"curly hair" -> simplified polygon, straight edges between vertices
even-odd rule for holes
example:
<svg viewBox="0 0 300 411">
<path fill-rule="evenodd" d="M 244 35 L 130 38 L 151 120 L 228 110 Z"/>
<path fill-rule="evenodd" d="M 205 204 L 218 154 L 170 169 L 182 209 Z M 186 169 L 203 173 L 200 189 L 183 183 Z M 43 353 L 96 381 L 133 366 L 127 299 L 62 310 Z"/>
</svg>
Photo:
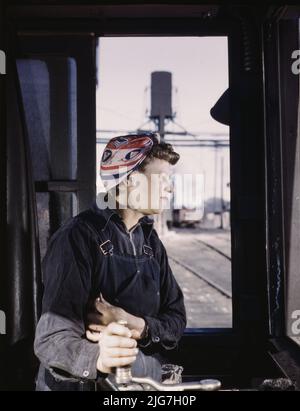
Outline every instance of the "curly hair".
<svg viewBox="0 0 300 411">
<path fill-rule="evenodd" d="M 157 142 L 157 144 L 154 144 L 151 150 L 147 156 L 144 160 L 137 168 L 137 170 L 142 171 L 144 171 L 146 165 L 150 163 L 155 158 L 164 160 L 168 162 L 172 165 L 175 165 L 178 161 L 180 157 L 180 155 L 176 152 L 174 150 L 172 145 L 168 143 L 162 142 Z"/>
</svg>

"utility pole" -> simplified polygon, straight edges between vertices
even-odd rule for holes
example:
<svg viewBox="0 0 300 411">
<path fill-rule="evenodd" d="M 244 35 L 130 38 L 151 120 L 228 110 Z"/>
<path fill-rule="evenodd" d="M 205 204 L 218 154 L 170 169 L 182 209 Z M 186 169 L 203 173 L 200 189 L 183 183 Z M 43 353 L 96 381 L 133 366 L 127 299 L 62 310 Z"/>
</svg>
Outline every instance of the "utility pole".
<svg viewBox="0 0 300 411">
<path fill-rule="evenodd" d="M 164 141 L 165 131 L 165 118 L 161 115 L 159 118 L 158 128 L 160 136 L 161 136 L 161 140 Z"/>
<path fill-rule="evenodd" d="M 221 160 L 221 179 L 220 183 L 221 187 L 220 193 L 221 201 L 220 221 L 220 228 L 223 229 L 224 227 L 223 217 L 224 205 L 224 198 L 223 200 L 224 194 L 224 186 L 223 182 L 224 178 L 224 158 L 222 155 Z"/>
</svg>

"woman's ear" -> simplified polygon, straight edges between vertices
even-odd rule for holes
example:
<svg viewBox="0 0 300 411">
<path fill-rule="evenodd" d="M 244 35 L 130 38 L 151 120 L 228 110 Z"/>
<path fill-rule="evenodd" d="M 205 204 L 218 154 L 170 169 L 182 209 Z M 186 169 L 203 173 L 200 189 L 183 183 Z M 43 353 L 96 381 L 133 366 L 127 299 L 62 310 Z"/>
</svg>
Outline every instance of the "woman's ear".
<svg viewBox="0 0 300 411">
<path fill-rule="evenodd" d="M 131 173 L 126 180 L 127 184 L 128 189 L 129 188 L 134 187 L 136 187 L 137 184 L 136 179 L 137 181 L 136 176 L 137 172 L 135 171 Z"/>
<path fill-rule="evenodd" d="M 128 185 L 128 180 L 127 178 L 125 179 L 119 183 L 119 190 L 122 191 L 126 190 L 126 189 Z"/>
</svg>

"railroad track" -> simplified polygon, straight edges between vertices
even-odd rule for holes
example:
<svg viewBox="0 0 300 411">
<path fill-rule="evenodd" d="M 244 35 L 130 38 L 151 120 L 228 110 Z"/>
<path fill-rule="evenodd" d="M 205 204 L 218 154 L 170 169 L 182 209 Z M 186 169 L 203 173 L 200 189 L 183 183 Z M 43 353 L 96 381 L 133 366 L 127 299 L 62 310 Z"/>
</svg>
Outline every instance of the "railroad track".
<svg viewBox="0 0 300 411">
<path fill-rule="evenodd" d="M 227 254 L 220 250 L 216 247 L 202 240 L 198 239 L 194 239 L 194 242 L 200 243 L 204 245 L 221 255 L 228 260 L 231 261 L 231 257 Z"/>
<path fill-rule="evenodd" d="M 228 290 L 226 289 L 204 274 L 200 273 L 188 264 L 180 259 L 173 255 L 169 251 L 168 255 L 170 260 L 173 260 L 174 262 L 190 272 L 191 273 L 203 281 L 227 298 L 231 299 L 232 297 L 232 293 Z M 228 260 L 232 261 L 231 260 L 230 256 L 226 254 L 214 246 L 211 245 L 202 240 L 196 239 L 192 240 L 198 243 L 199 242 L 206 246 L 215 252 L 216 252 L 221 255 Z"/>
</svg>

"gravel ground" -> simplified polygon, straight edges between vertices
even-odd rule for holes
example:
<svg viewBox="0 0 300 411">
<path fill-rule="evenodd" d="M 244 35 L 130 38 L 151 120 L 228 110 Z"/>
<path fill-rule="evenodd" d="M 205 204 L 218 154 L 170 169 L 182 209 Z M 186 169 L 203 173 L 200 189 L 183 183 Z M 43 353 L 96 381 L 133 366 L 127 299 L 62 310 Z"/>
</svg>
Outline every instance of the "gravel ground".
<svg viewBox="0 0 300 411">
<path fill-rule="evenodd" d="M 163 240 L 168 253 L 170 265 L 175 276 L 184 294 L 188 321 L 187 328 L 230 328 L 232 325 L 232 308 L 231 299 L 218 290 L 218 285 L 229 294 L 231 293 L 231 267 L 230 260 L 217 252 L 214 248 L 218 249 L 227 256 L 230 256 L 230 232 L 208 232 L 200 233 L 192 229 L 179 229 L 169 233 Z M 216 287 L 210 286 L 202 277 L 216 285 Z M 190 271 L 189 268 L 200 276 L 200 278 Z M 203 243 L 202 241 L 212 246 L 212 248 Z"/>
</svg>

